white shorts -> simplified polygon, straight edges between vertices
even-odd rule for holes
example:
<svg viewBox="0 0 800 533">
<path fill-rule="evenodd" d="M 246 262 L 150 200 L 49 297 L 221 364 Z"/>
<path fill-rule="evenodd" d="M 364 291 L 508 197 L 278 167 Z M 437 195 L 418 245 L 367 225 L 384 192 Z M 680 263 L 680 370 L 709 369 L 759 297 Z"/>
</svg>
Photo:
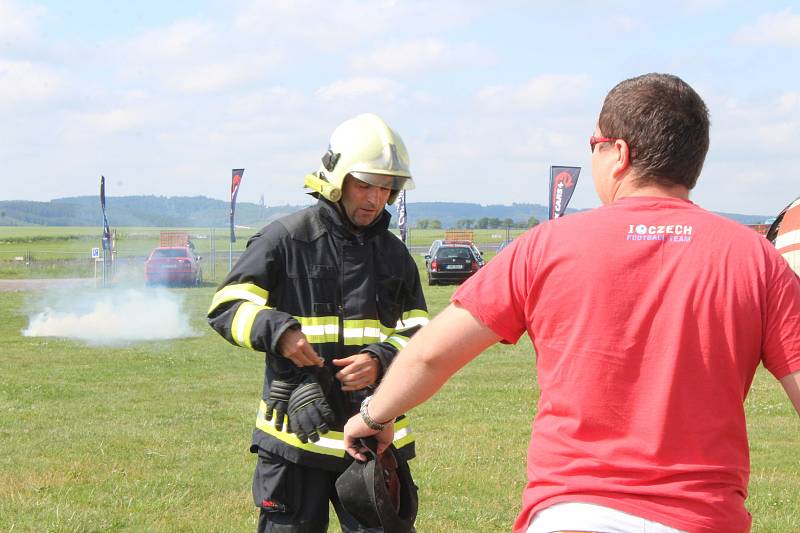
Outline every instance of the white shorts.
<svg viewBox="0 0 800 533">
<path fill-rule="evenodd" d="M 563 531 L 571 531 L 606 533 L 686 533 L 686 532 L 649 520 L 614 509 L 594 504 L 575 502 L 564 502 L 555 504 L 536 513 L 525 533 L 549 533 Z"/>
</svg>

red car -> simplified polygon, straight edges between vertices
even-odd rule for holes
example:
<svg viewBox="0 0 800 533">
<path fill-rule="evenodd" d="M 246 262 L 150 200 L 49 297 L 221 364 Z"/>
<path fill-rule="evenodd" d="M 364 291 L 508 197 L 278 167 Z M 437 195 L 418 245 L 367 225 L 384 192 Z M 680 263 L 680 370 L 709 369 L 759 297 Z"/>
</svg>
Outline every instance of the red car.
<svg viewBox="0 0 800 533">
<path fill-rule="evenodd" d="M 162 284 L 169 285 L 173 284 L 190 285 L 199 285 L 202 281 L 202 270 L 199 262 L 201 258 L 195 254 L 192 248 L 188 246 L 181 247 L 157 247 L 150 254 L 145 263 L 145 281 L 147 285 Z"/>
</svg>

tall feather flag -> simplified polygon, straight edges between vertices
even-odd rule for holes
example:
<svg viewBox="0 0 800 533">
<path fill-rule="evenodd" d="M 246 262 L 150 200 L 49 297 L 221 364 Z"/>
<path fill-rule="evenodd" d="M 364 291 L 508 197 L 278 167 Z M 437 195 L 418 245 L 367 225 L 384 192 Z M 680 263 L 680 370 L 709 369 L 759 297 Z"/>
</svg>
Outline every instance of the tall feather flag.
<svg viewBox="0 0 800 533">
<path fill-rule="evenodd" d="M 406 195 L 406 190 L 404 189 L 399 192 L 397 202 L 398 224 L 401 239 L 404 244 L 407 240 L 407 218 Z"/>
<path fill-rule="evenodd" d="M 549 196 L 549 220 L 561 217 L 565 213 L 567 206 L 576 187 L 581 167 L 550 166 L 550 173 Z"/>
<path fill-rule="evenodd" d="M 100 190 L 100 198 L 103 221 L 102 246 L 105 252 L 111 250 L 111 234 L 108 223 L 106 212 L 105 185 L 105 177 L 101 175 Z"/>
<path fill-rule="evenodd" d="M 245 169 L 233 169 L 232 172 L 231 191 L 230 208 L 230 242 L 232 243 L 236 242 L 234 227 L 234 216 L 236 200 L 240 186 L 244 170 Z"/>
</svg>

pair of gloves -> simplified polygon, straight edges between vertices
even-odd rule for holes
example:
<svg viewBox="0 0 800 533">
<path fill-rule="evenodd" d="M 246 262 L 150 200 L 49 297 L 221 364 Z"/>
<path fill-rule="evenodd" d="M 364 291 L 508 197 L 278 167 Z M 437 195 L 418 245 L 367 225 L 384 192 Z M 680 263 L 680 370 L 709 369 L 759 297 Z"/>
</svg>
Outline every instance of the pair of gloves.
<svg viewBox="0 0 800 533">
<path fill-rule="evenodd" d="M 304 444 L 309 441 L 314 442 L 319 441 L 319 435 L 326 433 L 335 422 L 335 417 L 325 398 L 324 391 L 315 377 L 311 374 L 305 374 L 296 380 L 273 380 L 266 401 L 266 420 L 271 420 L 274 412 L 276 429 L 282 430 L 284 417 L 288 414 L 288 430 L 296 435 Z"/>
</svg>

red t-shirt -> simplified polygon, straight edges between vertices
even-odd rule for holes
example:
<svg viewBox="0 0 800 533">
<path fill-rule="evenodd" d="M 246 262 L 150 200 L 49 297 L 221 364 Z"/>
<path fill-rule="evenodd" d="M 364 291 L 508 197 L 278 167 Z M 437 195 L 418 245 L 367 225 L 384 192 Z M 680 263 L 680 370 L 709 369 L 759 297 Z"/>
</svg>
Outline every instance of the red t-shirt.
<svg viewBox="0 0 800 533">
<path fill-rule="evenodd" d="M 745 507 L 749 470 L 749 453 L 743 404 L 759 362 L 778 379 L 800 369 L 800 281 L 768 241 L 752 230 L 679 199 L 628 197 L 603 207 L 539 225 L 514 242 L 460 288 L 452 298 L 510 344 L 527 331 L 535 347 L 540 397 L 528 453 L 528 481 L 514 531 L 522 533 L 535 512 L 561 501 L 579 501 L 603 505 L 692 532 L 748 532 L 752 520 Z"/>
</svg>

